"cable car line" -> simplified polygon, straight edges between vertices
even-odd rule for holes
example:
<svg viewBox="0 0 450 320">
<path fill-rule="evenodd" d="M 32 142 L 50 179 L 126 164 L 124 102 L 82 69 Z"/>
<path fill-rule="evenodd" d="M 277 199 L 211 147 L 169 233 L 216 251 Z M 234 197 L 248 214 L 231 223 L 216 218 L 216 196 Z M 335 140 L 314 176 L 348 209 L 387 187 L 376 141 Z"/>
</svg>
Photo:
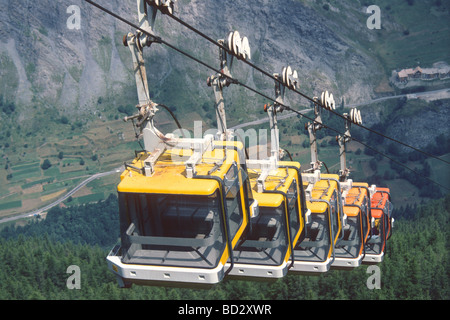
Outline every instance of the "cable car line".
<svg viewBox="0 0 450 320">
<path fill-rule="evenodd" d="M 226 40 L 217 40 L 221 44 L 226 44 L 231 52 L 220 49 L 220 71 L 181 49 L 154 35 L 153 27 L 158 9 L 164 14 L 173 12 L 175 0 L 137 0 L 139 27 L 104 8 L 87 0 L 91 4 L 137 29 L 136 33 L 129 32 L 122 41 L 131 51 L 139 103 L 139 114 L 128 118 L 137 120 L 145 146 L 144 150 L 135 153 L 135 158 L 122 174 L 117 189 L 119 197 L 120 240 L 107 256 L 108 267 L 116 276 L 120 287 L 145 284 L 204 285 L 210 287 L 226 278 L 274 279 L 283 277 L 289 272 L 326 272 L 332 267 L 354 268 L 359 266 L 364 258 L 369 222 L 370 211 L 362 208 L 375 191 L 376 186 L 372 184 L 369 195 L 368 184 L 341 180 L 337 174 L 320 174 L 320 161 L 302 173 L 300 162 L 284 161 L 277 128 L 277 113 L 288 110 L 301 115 L 305 110 L 297 111 L 284 104 L 285 86 L 295 90 L 298 82 L 297 72 L 287 65 L 280 74 L 275 74 L 275 99 L 233 78 L 230 71 L 234 57 L 243 61 L 251 56 L 248 37 L 241 38 L 238 31 L 230 32 Z M 160 43 L 218 73 L 208 78 L 207 85 L 213 88 L 216 102 L 217 133 L 194 139 L 177 137 L 173 134 L 164 134 L 155 127 L 153 120 L 159 105 L 150 99 L 142 48 L 153 43 Z M 244 159 L 245 144 L 235 140 L 236 136 L 227 127 L 222 89 L 231 84 L 237 84 L 273 102 L 263 106 L 269 117 L 271 132 L 271 157 L 264 159 Z M 357 197 L 359 211 L 349 210 L 346 218 L 343 203 L 348 197 L 343 188 Z M 321 102 L 325 108 L 335 107 L 333 96 L 323 92 Z M 321 123 L 320 115 L 315 114 L 316 118 L 312 120 L 314 131 L 324 127 L 340 132 Z M 377 246 L 369 262 L 381 262 L 385 251 L 381 252 Z M 386 205 L 384 201 L 379 208 L 384 211 L 378 217 L 390 225 L 393 220 L 385 214 Z M 360 114 L 353 108 L 347 121 L 360 121 Z M 350 124 L 346 124 L 345 142 L 350 141 Z M 346 254 L 339 249 L 352 246 L 352 254 Z M 172 152 L 178 154 L 177 158 L 168 158 Z M 356 232 L 362 233 L 358 240 L 353 236 Z M 317 257 L 305 252 L 303 246 Z M 317 102 L 314 110 L 321 110 Z M 254 170 L 256 174 L 250 175 L 248 170 Z M 363 239 L 362 227 L 367 231 Z M 180 129 L 177 119 L 171 114 Z"/>
<path fill-rule="evenodd" d="M 233 78 L 230 73 L 234 57 L 240 60 L 251 59 L 251 52 L 247 37 L 240 37 L 238 30 L 228 33 L 227 39 L 217 41 L 227 45 L 229 50 L 219 50 L 220 71 L 154 35 L 155 19 L 158 11 L 172 14 L 175 0 L 136 0 L 140 28 L 124 19 L 118 18 L 137 29 L 136 33 L 128 32 L 122 43 L 131 50 L 139 103 L 138 114 L 128 118 L 137 121 L 145 147 L 143 151 L 136 151 L 134 160 L 123 172 L 117 190 L 119 196 L 120 240 L 107 256 L 108 267 L 116 276 L 120 287 L 145 284 L 204 285 L 210 287 L 226 278 L 274 279 L 284 277 L 287 273 L 326 272 L 332 267 L 351 269 L 359 266 L 365 258 L 368 234 L 372 234 L 369 220 L 371 212 L 367 204 L 376 191 L 386 191 L 376 216 L 378 224 L 383 220 L 382 229 L 377 232 L 386 239 L 385 224 L 390 229 L 393 222 L 389 209 L 390 201 L 389 188 L 377 188 L 364 182 L 354 182 L 341 174 L 321 174 L 317 153 L 315 132 L 323 127 L 338 131 L 321 123 L 319 102 L 314 105 L 315 119 L 308 123 L 311 145 L 311 169 L 300 171 L 301 165 L 298 161 L 282 161 L 284 154 L 279 145 L 277 114 L 287 110 L 300 115 L 306 110 L 297 111 L 284 104 L 285 87 L 295 89 L 298 83 L 298 73 L 289 66 L 283 68 L 281 74 L 275 74 L 275 99 Z M 150 99 L 143 48 L 159 42 L 217 73 L 207 78 L 207 83 L 214 91 L 217 122 L 217 132 L 200 138 L 178 138 L 173 133 L 164 134 L 155 127 L 153 120 L 159 105 Z M 269 119 L 271 134 L 271 157 L 262 159 L 244 159 L 245 143 L 237 142 L 233 131 L 227 129 L 224 99 L 222 89 L 236 83 L 274 103 L 263 105 Z M 350 126 L 352 122 L 361 122 L 360 112 L 353 108 L 346 120 L 346 133 L 339 138 L 341 165 L 345 164 L 345 143 L 351 141 Z M 372 254 L 366 263 L 381 263 L 385 250 L 385 245 L 380 249 L 379 241 L 373 241 Z M 333 95 L 323 91 L 320 105 L 330 109 L 335 107 Z M 116 16 L 111 12 L 96 4 L 99 9 Z M 349 208 L 344 202 L 358 207 Z M 251 176 L 248 170 L 255 171 Z"/>
<path fill-rule="evenodd" d="M 412 149 L 423 154 L 436 159 L 445 163 L 450 164 L 450 162 L 446 160 L 436 156 L 400 141 L 394 138 L 389 137 L 382 133 L 376 131 L 361 124 L 356 124 L 358 126 L 382 137 Z M 231 54 L 233 54 L 227 47 L 219 43 L 204 33 L 197 29 L 192 26 L 181 19 L 170 13 L 165 14 L 179 23 L 186 27 L 220 48 L 225 50 Z M 243 62 L 265 75 L 274 80 L 282 83 L 282 81 L 266 71 L 262 69 L 246 59 L 242 59 Z M 305 94 L 294 88 L 288 88 L 292 91 L 300 95 L 305 98 L 311 102 L 316 103 L 316 101 Z M 329 111 L 345 120 L 345 117 L 338 113 L 330 109 Z"/>
<path fill-rule="evenodd" d="M 127 24 L 132 27 L 151 37 L 155 40 L 154 42 L 163 44 L 191 59 L 211 70 L 222 75 L 228 79 L 231 83 L 239 85 L 275 103 L 278 101 L 257 90 L 249 86 L 230 76 L 225 74 L 220 70 L 216 68 L 211 66 L 197 58 L 186 52 L 180 49 L 159 37 L 152 34 L 133 23 L 125 19 L 105 8 L 101 6 L 90 0 L 84 0 L 89 3 Z M 286 108 L 285 105 L 280 103 L 280 105 Z M 310 98 L 306 96 L 305 97 L 313 101 L 315 101 Z M 271 76 L 278 81 L 275 77 Z M 305 116 L 308 119 L 313 120 Z"/>
<path fill-rule="evenodd" d="M 450 164 L 450 162 L 437 156 L 433 155 L 429 153 L 407 144 L 398 140 L 394 138 L 392 138 L 374 130 L 363 125 L 358 123 L 353 123 L 356 125 L 371 132 L 381 136 L 384 138 L 388 139 L 395 142 L 412 149 L 423 154 L 436 159 L 445 163 Z M 327 110 L 341 118 L 345 120 L 345 117 L 342 115 L 333 110 L 327 109 Z"/>
<path fill-rule="evenodd" d="M 149 33 L 138 26 L 90 0 L 84 0 L 120 20 L 155 39 L 155 42 L 164 44 L 176 51 L 184 55 L 210 69 L 225 76 L 233 83 L 238 84 L 256 93 L 253 89 L 241 83 L 237 83 L 235 79 L 224 74 L 217 69 L 208 65 L 202 61 L 179 49 L 161 38 Z M 234 55 L 227 47 L 219 43 L 174 15 L 166 12 L 163 13 L 167 15 L 176 21 L 220 48 Z M 385 135 L 370 128 L 366 127 L 361 124 L 355 123 L 360 127 L 389 140 L 393 141 L 423 154 L 449 164 L 450 162 L 414 147 L 398 140 Z M 282 81 L 254 64 L 245 59 L 240 60 L 272 79 L 282 84 Z M 288 89 L 300 95 L 311 102 L 316 103 L 318 102 L 294 88 L 288 87 Z M 328 109 L 329 111 L 345 120 L 345 117 L 334 111 Z M 325 108 L 322 104 L 321 107 Z"/>
<path fill-rule="evenodd" d="M 84 0 L 87 2 L 127 24 L 132 27 L 153 38 L 155 43 L 161 43 L 167 46 L 181 54 L 193 60 L 207 68 L 226 77 L 231 83 L 239 85 L 259 95 L 264 98 L 276 103 L 285 109 L 298 114 L 313 122 L 320 124 L 324 127 L 333 131 L 341 135 L 346 135 L 339 131 L 324 124 L 318 122 L 314 119 L 307 116 L 299 111 L 292 108 L 291 107 L 279 102 L 275 99 L 247 85 L 215 68 L 186 52 L 180 49 L 159 37 L 152 34 L 133 23 L 125 19 L 105 8 L 90 0 Z M 422 175 L 416 171 L 397 161 L 383 153 L 357 139 L 352 137 L 351 139 L 378 153 L 384 157 L 401 166 L 439 186 L 449 191 L 450 189 L 431 179 Z M 309 100 L 317 104 L 317 101 L 292 88 L 288 87 L 291 90 L 303 96 Z M 282 81 L 265 72 L 263 73 L 278 81 Z M 245 62 L 247 60 L 243 59 L 241 60 Z M 374 133 L 378 133 L 375 130 Z M 326 109 L 330 111 L 327 107 Z M 216 45 L 219 45 L 215 42 Z"/>
<path fill-rule="evenodd" d="M 450 188 L 446 187 L 435 181 L 429 178 L 422 175 L 416 171 L 397 161 L 383 153 L 374 148 L 359 140 L 353 137 L 351 139 L 376 152 L 395 163 L 409 170 L 417 175 L 422 177 L 430 181 L 431 182 L 436 184 L 445 189 L 450 190 Z M 336 132 L 336 133 L 341 134 L 343 134 L 337 130 L 322 123 L 322 125 L 326 128 Z M 312 121 L 314 120 L 312 119 L 311 119 L 304 115 L 289 107 L 286 108 L 291 111 L 302 115 L 306 118 Z"/>
</svg>

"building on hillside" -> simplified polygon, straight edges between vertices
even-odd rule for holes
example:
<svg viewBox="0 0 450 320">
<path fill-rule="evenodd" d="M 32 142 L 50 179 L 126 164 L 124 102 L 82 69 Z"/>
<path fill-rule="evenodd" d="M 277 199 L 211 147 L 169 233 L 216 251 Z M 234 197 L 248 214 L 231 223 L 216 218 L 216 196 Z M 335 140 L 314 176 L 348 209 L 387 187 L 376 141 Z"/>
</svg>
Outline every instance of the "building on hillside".
<svg viewBox="0 0 450 320">
<path fill-rule="evenodd" d="M 442 79 L 450 78 L 450 66 L 448 66 L 441 68 L 439 71 L 439 78 Z"/>
<path fill-rule="evenodd" d="M 419 66 L 413 69 L 411 68 L 400 70 L 397 74 L 397 80 L 401 82 L 407 82 L 414 79 L 426 80 L 443 79 L 450 78 L 450 66 L 448 66 L 437 68 L 422 68 Z"/>
</svg>

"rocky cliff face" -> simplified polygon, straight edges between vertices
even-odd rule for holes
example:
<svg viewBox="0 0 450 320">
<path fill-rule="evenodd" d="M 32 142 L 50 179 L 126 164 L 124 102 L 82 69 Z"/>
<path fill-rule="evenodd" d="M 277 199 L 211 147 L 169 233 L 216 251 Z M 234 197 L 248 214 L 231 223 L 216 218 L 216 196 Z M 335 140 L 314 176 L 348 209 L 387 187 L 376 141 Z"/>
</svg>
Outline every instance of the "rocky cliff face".
<svg viewBox="0 0 450 320">
<path fill-rule="evenodd" d="M 116 29 L 114 20 L 110 17 L 95 10 L 87 3 L 83 1 L 30 1 L 1 1 L 2 8 L 6 8 L 0 14 L 0 35 L 1 51 L 4 59 L 10 58 L 13 62 L 18 74 L 19 82 L 16 94 L 16 102 L 23 104 L 32 104 L 39 100 L 56 108 L 61 112 L 75 113 L 79 112 L 83 113 L 93 108 L 93 102 L 100 96 L 105 96 L 107 90 L 111 88 L 115 82 L 120 81 L 124 82 L 124 75 L 123 64 L 119 61 L 116 48 L 113 42 Z M 66 12 L 67 8 L 72 4 L 80 6 L 81 12 L 81 29 L 71 29 L 67 28 L 67 21 L 71 14 Z M 103 1 L 106 6 L 113 7 L 122 1 Z"/>
<path fill-rule="evenodd" d="M 450 131 L 450 100 L 443 100 L 445 101 L 433 103 L 428 107 L 422 109 L 413 114 L 404 117 L 400 116 L 393 119 L 386 133 L 388 136 L 393 137 L 401 141 L 419 148 L 425 148 L 428 144 L 436 142 L 435 141 L 436 136 L 443 135 L 448 138 Z M 404 147 L 400 148 L 406 152 L 410 152 L 410 150 Z"/>
<path fill-rule="evenodd" d="M 20 120 L 32 117 L 27 111 L 28 106 L 35 105 L 39 108 L 48 108 L 60 115 L 82 116 L 96 111 L 98 98 L 129 92 L 135 90 L 128 50 L 121 45 L 122 35 L 133 29 L 82 0 L 68 0 L 60 1 L 0 0 L 0 57 L 8 69 L 0 71 L 0 84 L 6 89 L 8 84 L 12 87 L 4 91 L 5 98 L 14 99 L 19 106 Z M 176 5 L 176 15 L 215 39 L 224 38 L 230 30 L 238 30 L 250 40 L 255 64 L 270 72 L 280 72 L 283 65 L 289 64 L 299 72 L 301 90 L 312 96 L 326 89 L 334 92 L 338 103 L 343 96 L 346 102 L 365 100 L 373 94 L 373 79 L 382 75 L 374 58 L 352 46 L 351 41 L 335 32 L 334 26 L 319 13 L 301 2 L 292 0 L 270 1 L 266 0 L 230 1 L 179 0 Z M 149 62 L 148 71 L 153 91 L 164 96 L 164 88 L 176 79 L 190 95 L 211 99 L 213 94 L 205 88 L 205 76 L 211 73 L 194 62 L 160 45 L 154 45 L 146 54 Z M 172 20 L 159 14 L 157 19 L 156 30 L 164 39 L 217 67 L 219 49 Z M 273 83 L 256 71 L 238 67 L 234 74 L 246 83 L 255 86 L 269 94 L 273 94 Z M 99 4 L 133 22 L 137 21 L 135 1 L 97 0 Z M 67 21 L 72 13 L 65 10 L 71 5 L 77 5 L 81 10 L 81 28 L 72 30 L 67 27 Z M 16 79 L 13 85 L 9 79 Z"/>
</svg>

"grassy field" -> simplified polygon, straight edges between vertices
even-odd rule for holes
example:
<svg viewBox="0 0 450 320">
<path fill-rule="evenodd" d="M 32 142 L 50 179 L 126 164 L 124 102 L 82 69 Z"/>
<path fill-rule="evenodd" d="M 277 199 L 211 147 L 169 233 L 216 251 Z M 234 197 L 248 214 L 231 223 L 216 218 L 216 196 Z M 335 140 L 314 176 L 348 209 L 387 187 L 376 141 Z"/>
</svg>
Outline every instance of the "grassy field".
<svg viewBox="0 0 450 320">
<path fill-rule="evenodd" d="M 10 161 L 7 170 L 0 171 L 0 178 L 3 182 L 0 186 L 0 217 L 33 210 L 38 208 L 66 193 L 89 175 L 118 167 L 125 161 L 131 159 L 135 150 L 140 148 L 134 137 L 133 128 L 119 120 L 106 122 L 98 121 L 85 133 L 58 141 L 47 142 L 35 148 L 28 147 L 28 153 L 34 151 L 34 156 L 27 157 L 28 161 L 19 161 L 13 164 L 14 154 L 7 154 Z M 394 189 L 393 200 L 398 203 L 421 201 L 417 196 L 419 190 L 405 180 L 398 178 L 387 159 L 377 160 L 375 169 L 370 166 L 371 157 L 364 154 L 364 147 L 352 142 L 348 147 L 347 162 L 352 171 L 351 178 L 355 181 L 367 181 L 370 185 L 374 176 L 390 177 L 382 180 L 383 185 Z M 281 141 L 281 147 L 288 150 L 292 155 L 295 161 L 299 161 L 304 169 L 308 168 L 310 160 L 309 139 L 304 128 L 305 119 L 294 118 L 279 121 Z M 79 191 L 69 200 L 64 201 L 67 206 L 100 200 L 115 192 L 119 178 L 118 174 L 93 181 Z M 333 138 L 328 136 L 318 140 L 319 148 L 319 159 L 326 164 L 331 173 L 336 173 L 339 169 L 339 152 L 337 144 L 332 142 Z M 432 168 L 431 178 L 445 185 L 450 180 L 445 165 L 436 160 L 427 160 Z M 45 158 L 51 162 L 51 167 L 45 170 L 41 166 Z M 258 133 L 259 128 L 269 130 L 268 123 L 253 127 Z M 411 108 L 422 107 L 423 102 L 412 101 Z M 411 167 L 422 167 L 418 161 L 407 163 Z M 384 117 L 389 115 L 388 108 L 378 107 L 385 112 Z M 190 118 L 200 117 L 193 113 Z M 59 152 L 63 152 L 63 158 L 59 157 Z M 37 154 L 42 160 L 36 161 Z M 450 159 L 448 154 L 443 158 Z M 407 111 L 404 116 L 411 115 Z M 8 179 L 7 174 L 13 175 Z M 84 163 L 80 164 L 82 158 Z"/>
<path fill-rule="evenodd" d="M 375 44 L 375 48 L 383 60 L 386 70 L 411 67 L 418 65 L 425 67 L 430 67 L 434 62 L 441 61 L 450 62 L 450 43 L 449 39 L 450 29 L 450 3 L 447 1 L 423 0 L 419 1 L 392 1 L 385 0 L 381 1 L 375 1 L 386 14 L 386 19 L 392 19 L 401 26 L 401 30 L 394 32 L 384 33 Z"/>
<path fill-rule="evenodd" d="M 312 7 L 335 25 L 334 30 L 352 42 L 353 46 L 374 57 L 374 64 L 378 60 L 378 65 L 383 68 L 386 78 L 380 80 L 379 87 L 385 86 L 393 70 L 414 67 L 418 65 L 422 67 L 432 67 L 433 62 L 444 61 L 450 65 L 450 2 L 445 0 L 370 0 L 350 1 L 324 0 L 309 1 L 300 0 L 306 4 Z M 377 5 L 380 9 L 380 15 L 381 29 L 368 29 L 366 23 L 371 14 L 366 12 L 366 8 L 371 5 Z"/>
<path fill-rule="evenodd" d="M 24 151 L 17 152 L 22 142 L 18 143 L 12 147 L 2 149 L 4 157 L 7 159 L 6 170 L 0 171 L 0 217 L 34 210 L 48 203 L 61 196 L 73 188 L 84 179 L 95 173 L 107 171 L 114 169 L 133 157 L 135 150 L 140 149 L 139 144 L 135 141 L 134 132 L 130 123 L 125 123 L 119 119 L 107 122 L 97 121 L 91 124 L 91 128 L 82 134 L 74 134 L 58 140 L 50 136 L 46 139 L 47 141 L 34 147 L 29 143 Z M 88 185 L 72 196 L 71 204 L 79 204 L 100 200 L 115 190 L 118 180 L 118 174 L 113 177 L 105 177 Z M 44 160 L 49 160 L 52 166 L 44 170 L 42 166 Z M 12 139 L 16 142 L 24 138 L 19 135 L 12 135 Z"/>
</svg>

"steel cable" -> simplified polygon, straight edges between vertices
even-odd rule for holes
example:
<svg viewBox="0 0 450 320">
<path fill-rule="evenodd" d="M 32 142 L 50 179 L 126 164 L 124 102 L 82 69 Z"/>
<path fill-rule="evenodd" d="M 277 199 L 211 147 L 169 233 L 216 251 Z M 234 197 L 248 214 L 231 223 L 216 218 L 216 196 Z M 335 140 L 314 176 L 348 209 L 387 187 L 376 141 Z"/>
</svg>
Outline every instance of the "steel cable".
<svg viewBox="0 0 450 320">
<path fill-rule="evenodd" d="M 423 154 L 436 159 L 445 163 L 450 164 L 450 162 L 446 160 L 436 156 L 410 145 L 372 129 L 360 124 L 354 124 L 358 126 L 382 137 L 412 149 Z M 190 25 L 181 19 L 170 13 L 165 14 L 179 23 L 186 27 L 220 48 L 227 51 L 230 55 L 237 56 L 225 46 L 219 43 L 204 33 Z M 239 59 L 246 64 L 258 71 L 267 76 L 273 80 L 283 84 L 281 80 L 247 60 L 243 59 Z M 310 102 L 317 103 L 314 99 L 310 97 L 296 89 L 288 87 L 288 89 L 300 95 L 310 101 Z M 324 106 L 322 104 L 318 103 L 322 108 L 326 109 L 332 113 L 345 120 L 347 119 L 342 115 L 332 110 L 330 110 Z"/>
<path fill-rule="evenodd" d="M 264 98 L 276 103 L 285 109 L 291 111 L 300 115 L 313 122 L 318 123 L 315 119 L 309 117 L 299 111 L 279 102 L 263 93 L 247 85 L 232 77 L 225 74 L 216 68 L 215 68 L 186 52 L 178 48 L 159 37 L 152 34 L 138 26 L 90 0 L 84 0 L 87 2 L 127 24 L 132 27 L 153 38 L 154 42 L 161 43 L 167 46 L 181 54 L 193 60 L 209 69 L 226 77 L 231 83 L 239 85 L 259 95 Z M 416 174 L 445 189 L 450 190 L 449 188 L 429 178 L 424 176 L 412 169 L 381 152 L 357 139 L 350 137 L 348 137 L 377 153 L 408 170 Z M 338 130 L 321 123 L 320 124 L 324 127 L 344 136 L 346 136 Z M 308 99 L 314 101 L 308 97 Z"/>
</svg>

